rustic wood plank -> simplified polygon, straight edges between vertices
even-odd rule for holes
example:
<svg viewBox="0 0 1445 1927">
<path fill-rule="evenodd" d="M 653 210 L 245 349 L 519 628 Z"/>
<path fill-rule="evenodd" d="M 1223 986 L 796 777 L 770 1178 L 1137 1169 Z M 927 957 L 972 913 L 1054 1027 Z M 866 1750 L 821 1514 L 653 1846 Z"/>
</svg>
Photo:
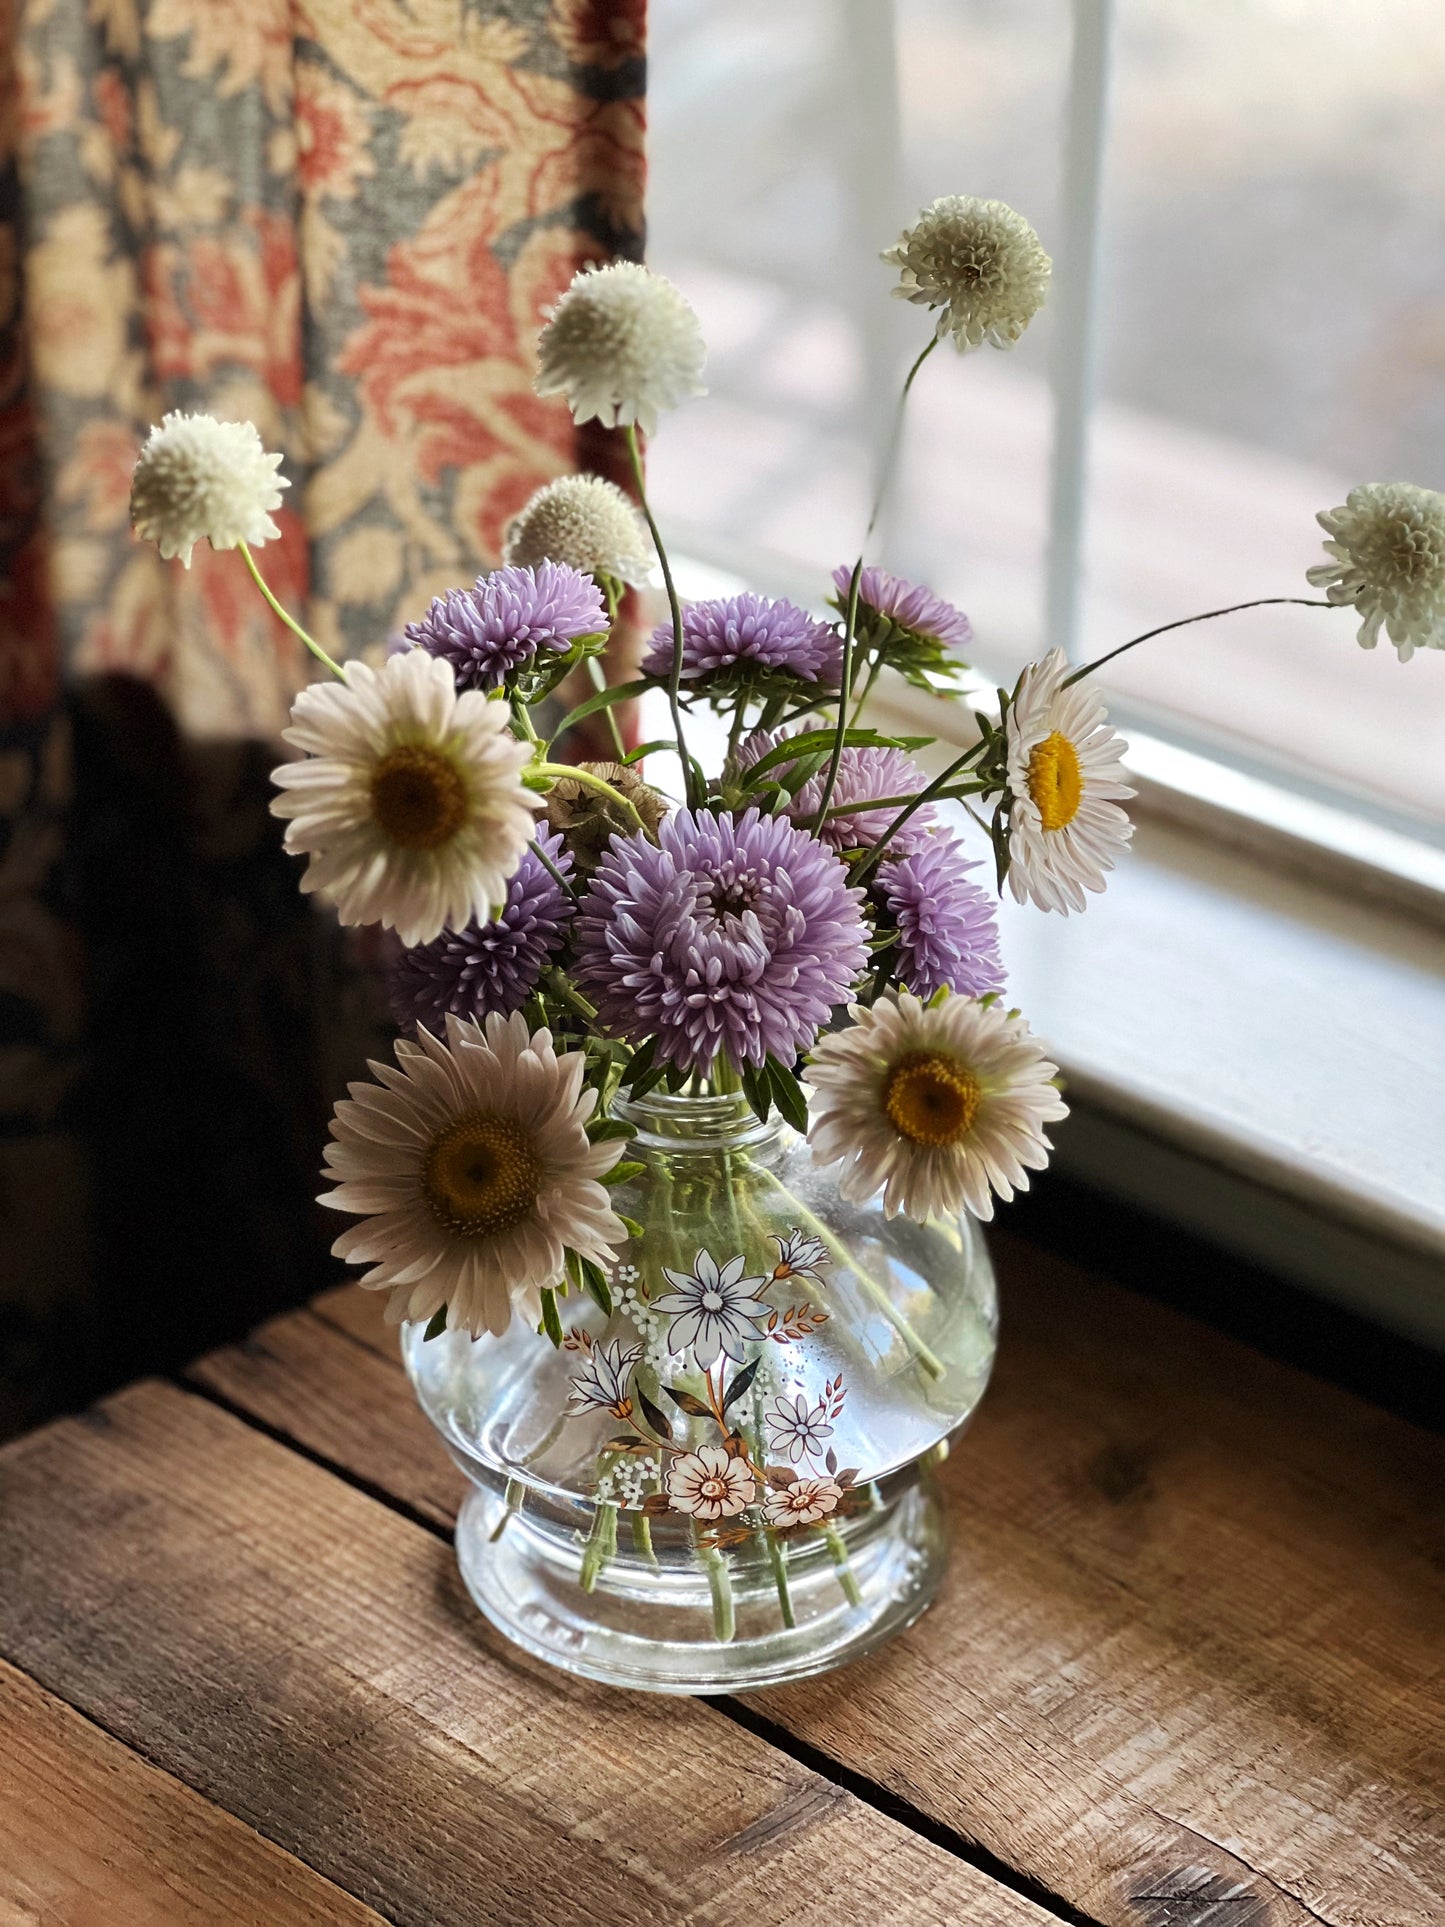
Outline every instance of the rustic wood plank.
<svg viewBox="0 0 1445 1927">
<path fill-rule="evenodd" d="M 1439 1653 L 1445 1626 L 1444 1444 L 1361 1402 L 1027 1247 L 995 1239 L 1005 1286 L 1004 1343 L 997 1381 L 945 1475 L 957 1541 L 952 1572 L 938 1604 L 902 1642 L 846 1673 L 757 1698 L 758 1711 L 1114 1927 L 1437 1926 L 1445 1917 L 1445 1835 L 1438 1798 L 1445 1739 Z M 337 1352 L 334 1389 L 299 1419 L 314 1450 L 334 1453 L 412 1504 L 437 1495 L 425 1433 L 411 1425 L 396 1456 L 357 1450 L 339 1419 L 355 1377 Z M 405 1387 L 377 1297 L 347 1289 L 323 1297 L 288 1342 L 368 1350 Z M 281 1424 L 289 1373 L 245 1385 L 222 1354 L 205 1369 L 236 1398 Z"/>
<path fill-rule="evenodd" d="M 465 1603 L 446 1542 L 203 1399 L 170 1387 L 144 1383 L 83 1416 L 22 1439 L 0 1454 L 0 1652 L 167 1770 L 397 1923 L 649 1926 L 660 1920 L 694 1923 L 977 1923 L 977 1927 L 1047 1927 L 1040 1909 L 700 1704 L 609 1693 L 535 1667 L 491 1635 Z"/>
<path fill-rule="evenodd" d="M 11 1927 L 224 1927 L 384 1927 L 381 1917 L 236 1819 L 139 1757 L 19 1672 L 0 1661 L 0 1921 Z"/>
</svg>

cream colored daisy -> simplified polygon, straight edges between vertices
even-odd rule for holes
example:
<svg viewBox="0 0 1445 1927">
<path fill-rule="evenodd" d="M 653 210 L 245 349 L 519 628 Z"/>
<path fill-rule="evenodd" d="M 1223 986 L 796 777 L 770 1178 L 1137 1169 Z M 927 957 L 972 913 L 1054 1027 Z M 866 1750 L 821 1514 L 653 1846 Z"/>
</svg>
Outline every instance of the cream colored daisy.
<svg viewBox="0 0 1445 1927">
<path fill-rule="evenodd" d="M 1107 723 L 1103 703 L 1087 681 L 1061 687 L 1071 669 L 1061 649 L 1054 649 L 1040 662 L 1029 665 L 1021 675 L 1007 717 L 1007 781 L 1012 800 L 1009 809 L 1009 883 L 1016 900 L 1063 913 L 1086 909 L 1085 891 L 1103 891 L 1107 874 L 1132 836 L 1132 825 L 1118 803 L 1136 793 L 1123 780 L 1121 760 L 1128 746 Z"/>
<path fill-rule="evenodd" d="M 243 542 L 257 548 L 281 533 L 271 518 L 290 482 L 277 473 L 282 455 L 266 451 L 252 422 L 222 422 L 208 415 L 170 412 L 151 430 L 133 471 L 130 502 L 131 523 L 139 537 L 156 543 L 163 558 L 178 557 L 188 569 L 195 543 L 205 538 L 216 551 L 234 548 Z"/>
<path fill-rule="evenodd" d="M 903 1214 L 920 1222 L 966 1209 L 981 1220 L 992 1218 L 994 1192 L 1005 1201 L 1028 1186 L 1027 1171 L 1046 1166 L 1050 1146 L 1042 1126 L 1068 1113 L 1052 1081 L 1057 1074 L 1023 1018 L 994 1004 L 954 996 L 926 1005 L 906 991 L 869 1009 L 853 1006 L 851 1025 L 818 1041 L 806 1076 L 814 1092 L 808 1138 L 818 1164 L 844 1163 L 838 1186 L 842 1197 L 861 1204 L 883 1190 L 885 1217 Z"/>
<path fill-rule="evenodd" d="M 669 1471 L 667 1490 L 673 1509 L 708 1521 L 735 1515 L 757 1499 L 756 1482 L 745 1459 L 731 1456 L 722 1445 L 704 1445 L 695 1452 L 675 1458 Z"/>
<path fill-rule="evenodd" d="M 1329 603 L 1355 606 L 1362 618 L 1357 637 L 1362 647 L 1375 648 L 1382 624 L 1401 661 L 1408 661 L 1417 647 L 1445 648 L 1445 495 L 1410 484 L 1368 484 L 1352 489 L 1344 506 L 1318 514 L 1317 520 L 1331 538 L 1323 546 L 1335 560 L 1309 568 L 1307 578 L 1312 585 L 1325 588 Z"/>
<path fill-rule="evenodd" d="M 643 519 L 626 494 L 613 483 L 595 475 L 576 474 L 560 477 L 536 490 L 506 529 L 503 564 L 536 567 L 546 560 L 567 565 L 598 578 L 610 577 L 621 583 L 639 586 L 647 582 L 652 570 L 652 549 Z"/>
<path fill-rule="evenodd" d="M 1046 297 L 1052 265 L 1029 221 L 1003 202 L 950 195 L 934 201 L 881 257 L 901 270 L 894 296 L 940 310 L 936 333 L 951 335 L 960 352 L 987 342 L 998 348 L 1013 347 Z"/>
<path fill-rule="evenodd" d="M 271 804 L 274 814 L 287 819 L 286 848 L 311 857 L 300 887 L 328 892 L 344 924 L 386 924 L 410 947 L 430 942 L 448 928 L 460 931 L 473 917 L 484 923 L 501 904 L 531 836 L 542 801 L 519 780 L 531 751 L 511 734 L 506 706 L 475 690 L 457 694 L 451 666 L 421 648 L 390 657 L 378 670 L 352 661 L 343 680 L 313 685 L 298 695 L 284 740 L 307 755 L 272 772 L 281 793 Z"/>
<path fill-rule="evenodd" d="M 585 1127 L 596 1105 L 596 1092 L 583 1088 L 584 1054 L 556 1054 L 548 1030 L 530 1033 L 520 1012 L 476 1023 L 449 1016 L 445 1044 L 419 1028 L 416 1042 L 397 1041 L 395 1067 L 371 1063 L 377 1083 L 356 1082 L 336 1108 L 325 1163 L 337 1186 L 319 1201 L 364 1219 L 337 1238 L 332 1251 L 344 1261 L 372 1266 L 360 1282 L 368 1289 L 389 1291 L 388 1321 L 428 1320 L 445 1305 L 448 1328 L 499 1334 L 508 1328 L 514 1304 L 532 1321 L 540 1315 L 539 1291 L 561 1282 L 567 1249 L 608 1267 L 628 1234 L 600 1180 L 618 1159 L 620 1142 L 589 1143 Z"/>
<path fill-rule="evenodd" d="M 539 395 L 565 394 L 577 423 L 596 418 L 609 427 L 634 423 L 649 435 L 655 433 L 659 413 L 707 392 L 700 379 L 707 354 L 696 314 L 674 284 L 640 264 L 619 262 L 580 271 L 556 304 L 539 338 L 536 389 Z"/>
</svg>

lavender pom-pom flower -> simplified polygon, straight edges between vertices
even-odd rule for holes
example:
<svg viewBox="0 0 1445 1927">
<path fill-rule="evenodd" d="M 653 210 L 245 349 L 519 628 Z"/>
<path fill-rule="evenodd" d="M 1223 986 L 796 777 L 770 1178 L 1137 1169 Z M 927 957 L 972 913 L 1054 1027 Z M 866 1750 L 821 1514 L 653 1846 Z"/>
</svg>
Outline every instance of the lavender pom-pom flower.
<svg viewBox="0 0 1445 1927">
<path fill-rule="evenodd" d="M 478 578 L 473 588 L 452 590 L 434 600 L 425 617 L 406 626 L 407 639 L 453 666 L 458 689 L 496 690 L 511 673 L 529 664 L 540 651 L 564 653 L 582 636 L 604 634 L 609 626 L 604 598 L 592 578 L 565 564 L 544 561 L 534 566 L 506 566 Z"/>
<path fill-rule="evenodd" d="M 923 838 L 912 852 L 880 864 L 876 888 L 898 932 L 898 975 L 903 985 L 925 1001 L 945 986 L 956 993 L 977 998 L 1004 989 L 1005 979 L 992 896 L 968 876 L 979 865 L 966 859 L 953 836 L 938 834 Z"/>
<path fill-rule="evenodd" d="M 769 1054 L 790 1067 L 849 992 L 867 958 L 860 889 L 848 887 L 844 868 L 830 851 L 787 821 L 749 810 L 739 815 L 676 812 L 662 825 L 656 845 L 638 834 L 612 844 L 579 910 L 577 982 L 597 1002 L 600 1024 L 613 1034 L 637 1043 L 656 1033 L 658 1061 L 706 1073 L 721 1054 L 736 1067 L 761 1066 Z"/>
<path fill-rule="evenodd" d="M 522 1008 L 539 981 L 544 967 L 560 949 L 572 921 L 573 903 L 534 850 L 528 847 L 508 885 L 506 902 L 497 916 L 485 922 L 472 921 L 459 931 L 445 931 L 432 942 L 404 951 L 390 972 L 388 991 L 396 1023 L 409 1035 L 421 1024 L 437 1036 L 446 1036 L 446 1015 L 481 1021 L 493 1013 L 509 1014 Z M 554 867 L 565 878 L 573 862 L 557 835 L 542 830 L 535 841 Z"/>
<path fill-rule="evenodd" d="M 781 675 L 836 690 L 841 679 L 842 643 L 836 630 L 786 599 L 769 599 L 747 591 L 734 596 L 692 603 L 683 613 L 683 681 L 716 690 L 731 689 Z M 655 630 L 643 668 L 647 674 L 665 677 L 671 673 L 674 645 L 673 624 L 666 621 Z"/>
<path fill-rule="evenodd" d="M 929 776 L 905 750 L 849 747 L 842 751 L 827 816 L 816 831 L 813 826 L 823 794 L 824 774 L 816 774 L 800 786 L 787 808 L 787 815 L 834 852 L 873 847 L 900 813 L 904 803 L 887 799 L 911 798 L 926 786 Z M 769 751 L 787 740 L 786 734 L 756 729 L 743 739 L 732 756 L 732 772 L 742 776 Z M 917 809 L 888 847 L 901 854 L 916 847 L 935 825 L 936 816 L 931 803 Z M 792 765 L 775 765 L 765 774 L 780 778 Z"/>
<path fill-rule="evenodd" d="M 855 633 L 858 650 L 872 655 L 919 687 L 943 693 L 956 673 L 967 666 L 963 654 L 971 643 L 973 631 L 966 615 L 922 585 L 913 584 L 883 569 L 869 565 L 861 572 Z M 833 571 L 834 606 L 846 614 L 853 570 L 844 564 Z"/>
</svg>

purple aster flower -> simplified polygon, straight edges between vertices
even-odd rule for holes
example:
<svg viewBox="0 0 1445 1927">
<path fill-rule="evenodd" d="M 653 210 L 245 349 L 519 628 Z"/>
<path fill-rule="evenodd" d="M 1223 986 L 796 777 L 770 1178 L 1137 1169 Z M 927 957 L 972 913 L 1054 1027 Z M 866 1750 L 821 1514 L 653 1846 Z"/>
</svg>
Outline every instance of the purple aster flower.
<svg viewBox="0 0 1445 1927">
<path fill-rule="evenodd" d="M 683 675 L 688 682 L 736 683 L 764 673 L 785 672 L 807 682 L 837 688 L 841 676 L 842 644 L 836 631 L 786 599 L 770 600 L 747 591 L 737 596 L 694 603 L 683 612 Z M 643 668 L 646 673 L 662 676 L 670 674 L 673 649 L 673 625 L 668 621 L 655 630 Z"/>
<path fill-rule="evenodd" d="M 785 820 L 750 810 L 738 815 L 676 812 L 660 827 L 657 845 L 638 834 L 613 842 L 578 913 L 578 982 L 597 1001 L 602 1025 L 631 1042 L 657 1035 L 657 1059 L 706 1073 L 721 1051 L 736 1066 L 760 1066 L 769 1053 L 788 1066 L 808 1047 L 862 970 L 867 952 L 859 889 L 848 887 L 844 868 L 829 850 Z"/>
<path fill-rule="evenodd" d="M 842 752 L 827 815 L 817 835 L 835 851 L 866 848 L 875 844 L 903 809 L 903 803 L 879 800 L 913 797 L 929 783 L 928 774 L 902 749 L 849 748 Z M 802 784 L 787 811 L 794 822 L 811 827 L 822 798 L 826 769 Z M 889 851 L 907 852 L 924 840 L 936 821 L 931 803 L 916 810 L 889 846 Z M 849 806 L 841 814 L 830 814 L 840 805 Z"/>
<path fill-rule="evenodd" d="M 880 864 L 877 886 L 898 929 L 900 958 L 898 973 L 904 986 L 925 1000 L 945 984 L 956 993 L 976 997 L 1003 990 L 1005 982 L 992 896 L 968 877 L 977 864 L 964 858 L 954 837 L 940 834 L 924 838 L 910 854 Z"/>
<path fill-rule="evenodd" d="M 871 642 L 892 627 L 919 641 L 937 644 L 943 651 L 960 652 L 971 644 L 973 631 L 966 615 L 925 587 L 914 585 L 883 569 L 870 566 L 861 571 L 857 633 Z M 846 610 L 853 569 L 842 564 L 832 573 L 837 605 Z"/>
<path fill-rule="evenodd" d="M 539 650 L 563 653 L 581 636 L 605 633 L 609 626 L 603 597 L 592 578 L 565 564 L 543 561 L 534 567 L 508 566 L 479 577 L 471 590 L 455 589 L 435 599 L 424 618 L 406 626 L 406 638 L 453 665 L 458 689 L 497 689 L 511 672 L 531 661 Z"/>
<path fill-rule="evenodd" d="M 572 918 L 573 904 L 532 848 L 527 849 L 509 883 L 506 903 L 496 917 L 484 923 L 473 921 L 460 931 L 446 931 L 432 942 L 404 951 L 389 975 L 389 995 L 395 1021 L 408 1033 L 421 1023 L 435 1035 L 446 1036 L 445 1015 L 481 1020 L 493 1012 L 508 1014 L 520 1009 L 537 984 L 544 966 L 559 948 Z M 541 830 L 536 843 L 564 877 L 571 870 L 571 858 L 557 835 Z"/>
</svg>

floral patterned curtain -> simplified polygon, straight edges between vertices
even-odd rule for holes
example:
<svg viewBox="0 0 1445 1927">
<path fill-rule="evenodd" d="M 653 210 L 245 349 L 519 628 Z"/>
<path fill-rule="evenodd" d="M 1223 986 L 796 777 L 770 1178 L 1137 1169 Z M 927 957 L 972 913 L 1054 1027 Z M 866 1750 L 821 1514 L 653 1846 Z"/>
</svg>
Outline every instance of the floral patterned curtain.
<svg viewBox="0 0 1445 1927">
<path fill-rule="evenodd" d="M 132 540 L 126 518 L 130 467 L 146 425 L 171 407 L 253 419 L 291 477 L 281 539 L 259 555 L 272 586 L 334 655 L 375 651 L 434 594 L 495 561 L 505 521 L 542 480 L 610 459 L 531 389 L 530 353 L 541 313 L 582 263 L 639 254 L 643 227 L 643 0 L 0 0 L 0 1242 L 0 1432 L 59 1399 L 174 1356 L 325 1280 L 324 1234 L 310 1203 L 325 1114 L 373 1019 L 366 972 L 302 903 L 265 805 L 269 747 L 306 668 L 290 635 L 260 604 L 235 557 L 199 549 L 189 575 Z"/>
</svg>

